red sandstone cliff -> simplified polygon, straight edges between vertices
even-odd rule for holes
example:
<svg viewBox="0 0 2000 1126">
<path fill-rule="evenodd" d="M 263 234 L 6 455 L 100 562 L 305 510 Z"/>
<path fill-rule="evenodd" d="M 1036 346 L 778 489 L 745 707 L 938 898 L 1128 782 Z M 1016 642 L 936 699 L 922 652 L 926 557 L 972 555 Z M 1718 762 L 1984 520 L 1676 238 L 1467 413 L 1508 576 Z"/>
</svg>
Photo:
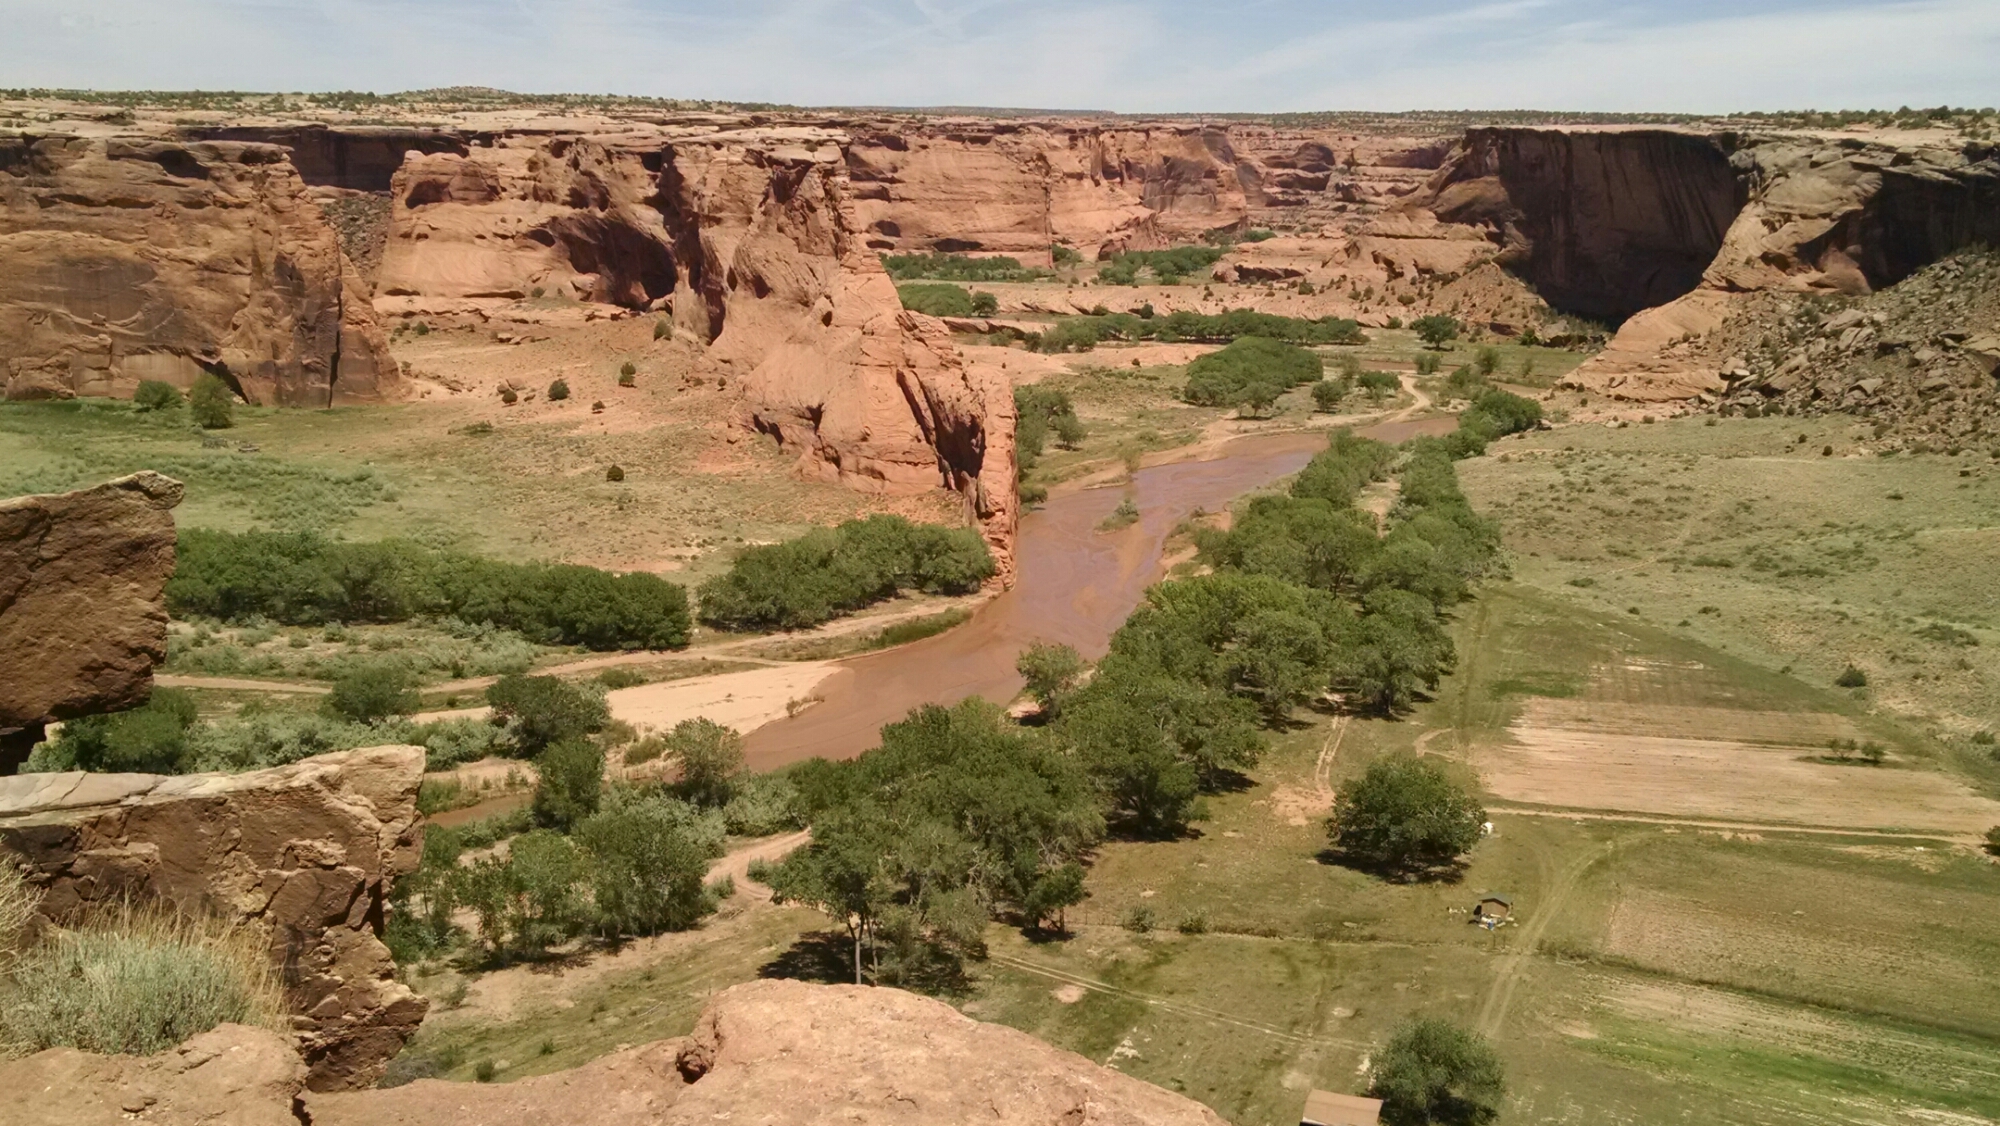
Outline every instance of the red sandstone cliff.
<svg viewBox="0 0 2000 1126">
<path fill-rule="evenodd" d="M 157 138 L 18 135 L 0 138 L 0 378 L 9 399 L 129 394 L 142 379 L 160 379 L 186 387 L 205 368 L 225 377 L 251 402 L 314 406 L 389 397 L 398 389 L 395 370 L 368 306 L 368 293 L 281 147 L 241 142 L 184 142 Z"/>
</svg>

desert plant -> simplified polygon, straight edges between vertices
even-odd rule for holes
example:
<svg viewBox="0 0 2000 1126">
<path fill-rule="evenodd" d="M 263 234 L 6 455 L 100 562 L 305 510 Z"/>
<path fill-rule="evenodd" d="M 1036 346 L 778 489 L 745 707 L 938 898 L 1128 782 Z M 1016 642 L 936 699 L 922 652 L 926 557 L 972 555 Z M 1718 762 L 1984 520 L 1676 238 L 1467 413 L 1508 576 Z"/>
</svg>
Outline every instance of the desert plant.
<svg viewBox="0 0 2000 1126">
<path fill-rule="evenodd" d="M 621 379 L 628 378 L 636 376 L 637 370 L 635 363 L 628 360 L 621 365 L 619 372 Z"/>
<path fill-rule="evenodd" d="M 1478 350 L 1475 357 L 1475 366 L 1481 376 L 1490 377 L 1500 368 L 1501 358 L 1498 349 L 1491 346 L 1485 346 Z"/>
<path fill-rule="evenodd" d="M 1995 826 L 1987 831 L 1984 838 L 1985 849 L 1990 854 L 2000 857 L 2000 826 Z"/>
<path fill-rule="evenodd" d="M 1026 691 L 1036 699 L 1044 718 L 1052 720 L 1059 716 L 1061 702 L 1076 686 L 1086 668 L 1084 660 L 1073 647 L 1063 644 L 1035 642 L 1021 653 L 1016 662 L 1016 669 L 1024 678 Z"/>
<path fill-rule="evenodd" d="M 1150 907 L 1141 904 L 1129 910 L 1121 919 L 1121 927 L 1137 934 L 1145 934 L 1151 932 L 1157 924 L 1156 915 Z"/>
<path fill-rule="evenodd" d="M 671 322 L 665 319 L 661 319 L 655 322 L 652 332 L 653 340 L 671 339 L 673 330 Z"/>
<path fill-rule="evenodd" d="M 1848 664 L 1834 680 L 1835 685 L 1844 688 L 1856 688 L 1865 687 L 1869 682 L 1866 673 L 1853 664 Z"/>
<path fill-rule="evenodd" d="M 1185 935 L 1196 935 L 1205 934 L 1208 929 L 1208 921 L 1205 913 L 1198 911 L 1193 911 L 1182 916 L 1176 924 L 1178 932 Z"/>
<path fill-rule="evenodd" d="M 574 738 L 552 744 L 534 760 L 540 777 L 531 803 L 535 817 L 540 824 L 566 832 L 595 813 L 602 799 L 605 756 L 603 750 L 590 740 Z"/>
<path fill-rule="evenodd" d="M 3 966 L 27 946 L 41 898 L 41 891 L 27 882 L 21 872 L 10 863 L 0 864 L 0 966 Z"/>
<path fill-rule="evenodd" d="M 547 398 L 551 401 L 560 401 L 568 399 L 571 392 L 566 380 L 558 378 L 549 385 L 547 392 Z"/>
<path fill-rule="evenodd" d="M 195 422 L 204 429 L 223 429 L 233 426 L 233 406 L 234 394 L 228 384 L 211 372 L 203 372 L 195 381 L 189 393 L 190 412 Z"/>
<path fill-rule="evenodd" d="M 126 905 L 103 913 L 23 954 L 13 969 L 13 988 L 0 1012 L 5 1038 L 33 1051 L 62 1046 L 100 1053 L 152 1054 L 225 1022 L 274 1026 L 282 1009 L 280 990 L 269 968 L 267 952 L 254 934 L 194 916 Z"/>
<path fill-rule="evenodd" d="M 622 388 L 631 388 L 636 386 L 636 375 L 621 373 L 618 378 L 618 386 Z"/>
<path fill-rule="evenodd" d="M 1322 379 L 1312 385 L 1311 392 L 1316 410 L 1325 413 L 1331 413 L 1336 410 L 1344 396 L 1345 389 L 1340 382 Z"/>
<path fill-rule="evenodd" d="M 1418 319 L 1412 323 L 1412 327 L 1424 344 L 1434 350 L 1443 348 L 1460 334 L 1462 327 L 1459 321 L 1454 318 L 1438 314 L 1433 314 Z"/>
<path fill-rule="evenodd" d="M 621 482 L 625 480 L 625 472 L 620 465 L 613 464 L 606 469 L 606 480 L 610 482 Z"/>
<path fill-rule="evenodd" d="M 1416 357 L 1415 364 L 1416 372 L 1420 375 L 1435 375 L 1441 368 L 1442 357 L 1434 352 L 1423 352 Z"/>
<path fill-rule="evenodd" d="M 696 805 L 719 808 L 730 800 L 735 779 L 744 769 L 742 738 L 735 730 L 698 716 L 678 723 L 665 738 L 667 750 L 674 757 L 679 771 L 678 790 Z"/>
<path fill-rule="evenodd" d="M 150 411 L 169 409 L 181 405 L 183 398 L 179 390 L 172 385 L 162 381 L 146 380 L 140 382 L 134 393 L 133 402 L 140 409 Z"/>
</svg>

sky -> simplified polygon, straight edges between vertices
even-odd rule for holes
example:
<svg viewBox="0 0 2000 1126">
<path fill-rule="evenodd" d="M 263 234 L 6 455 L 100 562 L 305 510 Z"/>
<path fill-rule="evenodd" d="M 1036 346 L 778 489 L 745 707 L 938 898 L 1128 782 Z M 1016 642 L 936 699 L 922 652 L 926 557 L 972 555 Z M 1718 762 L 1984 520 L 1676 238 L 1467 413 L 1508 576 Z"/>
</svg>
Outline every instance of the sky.
<svg viewBox="0 0 2000 1126">
<path fill-rule="evenodd" d="M 1689 112 L 2000 105 L 2000 0 L 1162 0 L 251 0 L 0 0 L 0 87 L 390 91 L 473 84 L 534 93 L 585 92 L 815 105 L 976 106 L 1162 112 L 1460 109 Z"/>
</svg>

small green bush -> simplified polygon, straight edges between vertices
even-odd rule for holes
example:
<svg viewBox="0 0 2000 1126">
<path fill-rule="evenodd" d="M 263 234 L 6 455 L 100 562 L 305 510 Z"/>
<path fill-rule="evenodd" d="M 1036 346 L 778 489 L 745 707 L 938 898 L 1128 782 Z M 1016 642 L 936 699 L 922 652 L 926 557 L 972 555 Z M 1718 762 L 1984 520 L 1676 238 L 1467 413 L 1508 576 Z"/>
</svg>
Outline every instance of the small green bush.
<svg viewBox="0 0 2000 1126">
<path fill-rule="evenodd" d="M 1834 680 L 1835 685 L 1844 688 L 1858 688 L 1866 686 L 1869 682 L 1866 673 L 1853 664 L 1848 664 Z"/>
<path fill-rule="evenodd" d="M 606 480 L 610 482 L 621 482 L 625 480 L 625 472 L 621 466 L 615 464 L 608 467 L 606 471 Z"/>
<path fill-rule="evenodd" d="M 911 283 L 897 286 L 897 290 L 904 308 L 915 312 L 938 317 L 967 317 L 975 315 L 974 297 L 962 286 L 946 283 Z"/>
<path fill-rule="evenodd" d="M 1425 376 L 1434 375 L 1441 369 L 1442 357 L 1436 353 L 1427 351 L 1419 354 L 1416 358 L 1415 367 L 1417 374 Z"/>
<path fill-rule="evenodd" d="M 1345 394 L 1345 389 L 1339 382 L 1323 379 L 1312 385 L 1311 391 L 1316 410 L 1325 413 L 1332 413 L 1338 408 Z"/>
<path fill-rule="evenodd" d="M 621 365 L 619 372 L 621 377 L 631 377 L 636 375 L 637 371 L 636 364 L 628 360 Z"/>
<path fill-rule="evenodd" d="M 1198 935 L 1207 933 L 1209 928 L 1206 913 L 1195 911 L 1183 915 L 1175 925 L 1178 932 L 1185 935 Z"/>
<path fill-rule="evenodd" d="M 150 411 L 166 410 L 181 405 L 184 399 L 179 390 L 172 385 L 162 381 L 146 380 L 140 382 L 134 393 L 133 402 L 140 409 Z"/>
<path fill-rule="evenodd" d="M 519 395 L 512 387 L 506 387 L 501 389 L 500 396 L 503 404 L 510 406 L 518 403 Z"/>
<path fill-rule="evenodd" d="M 233 426 L 234 393 L 226 382 L 210 372 L 203 372 L 195 381 L 189 393 L 190 413 L 195 422 L 204 429 L 223 429 Z"/>
<path fill-rule="evenodd" d="M 2000 856 L 2000 826 L 1995 826 L 1987 831 L 1984 838 L 1985 849 L 1989 854 Z"/>
<path fill-rule="evenodd" d="M 653 340 L 671 339 L 673 332 L 671 321 L 665 319 L 661 319 L 656 321 L 652 331 Z"/>
<path fill-rule="evenodd" d="M 1441 349 L 1458 337 L 1462 329 L 1460 322 L 1453 317 L 1436 314 L 1416 319 L 1411 326 L 1426 346 L 1432 349 Z"/>
<path fill-rule="evenodd" d="M 192 735 L 199 718 L 194 696 L 183 690 L 157 687 L 145 705 L 122 712 L 78 718 L 65 723 L 56 738 L 38 748 L 31 764 L 36 771 L 86 771 L 172 774 L 182 772 L 193 753 Z"/>
<path fill-rule="evenodd" d="M 1136 934 L 1150 933 L 1157 925 L 1156 915 L 1150 907 L 1141 905 L 1128 910 L 1121 920 L 1121 927 Z"/>
<path fill-rule="evenodd" d="M 566 380 L 558 378 L 549 385 L 547 392 L 547 398 L 551 401 L 561 401 L 569 398 L 571 392 Z"/>
<path fill-rule="evenodd" d="M 325 710 L 331 715 L 358 722 L 375 722 L 392 716 L 412 714 L 421 704 L 414 677 L 400 662 L 373 662 L 355 667 L 337 677 L 324 701 Z"/>
</svg>

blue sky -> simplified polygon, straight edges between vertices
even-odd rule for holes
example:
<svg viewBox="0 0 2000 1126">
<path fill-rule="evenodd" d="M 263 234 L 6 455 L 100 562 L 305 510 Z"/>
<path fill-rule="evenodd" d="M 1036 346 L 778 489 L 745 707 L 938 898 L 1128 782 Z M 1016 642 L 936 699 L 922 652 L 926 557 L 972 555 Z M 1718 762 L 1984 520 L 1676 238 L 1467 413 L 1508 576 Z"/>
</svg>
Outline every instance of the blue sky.
<svg viewBox="0 0 2000 1126">
<path fill-rule="evenodd" d="M 1132 112 L 1497 108 L 1691 111 L 2000 104 L 2000 0 L 1247 0 L 1237 3 L 1035 0 L 140 0 L 0 0 L 0 86 L 386 91 L 467 83 L 538 92 L 581 91 L 834 105 L 970 105 L 1108 109 Z"/>
</svg>

